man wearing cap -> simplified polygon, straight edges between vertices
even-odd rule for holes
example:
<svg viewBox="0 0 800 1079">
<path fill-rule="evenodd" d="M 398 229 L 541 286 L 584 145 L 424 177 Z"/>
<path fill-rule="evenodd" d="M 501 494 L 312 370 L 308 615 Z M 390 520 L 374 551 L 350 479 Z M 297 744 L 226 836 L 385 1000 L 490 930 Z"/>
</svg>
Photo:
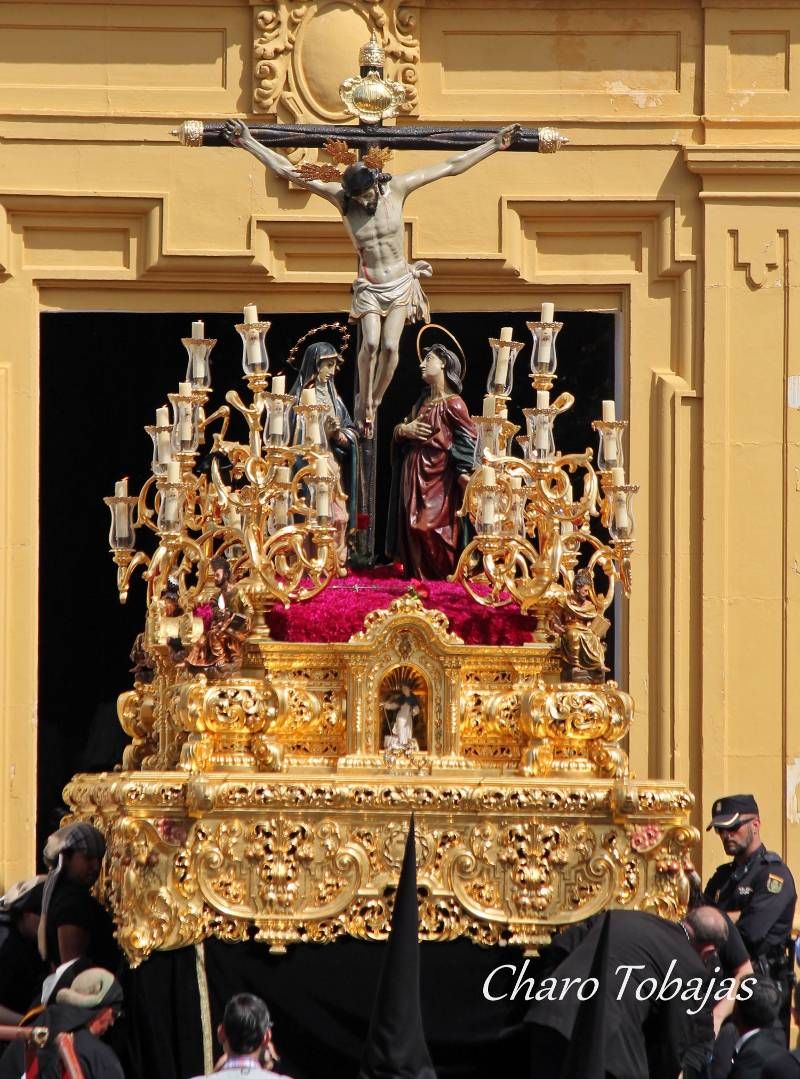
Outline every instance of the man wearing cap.
<svg viewBox="0 0 800 1079">
<path fill-rule="evenodd" d="M 11 1044 L 0 1060 L 0 1079 L 19 1079 L 22 1074 L 36 1074 L 39 1079 L 59 1079 L 64 1073 L 63 1061 L 65 1056 L 78 1064 L 86 1079 L 124 1079 L 124 1074 L 116 1054 L 100 1040 L 119 1015 L 123 999 L 121 986 L 110 972 L 101 968 L 90 968 L 77 976 L 69 987 L 58 991 L 55 1004 L 48 1005 L 36 1018 L 35 1025 L 48 1028 L 48 1043 L 36 1053 L 35 1073 L 26 1068 L 25 1051 L 21 1040 Z"/>
<path fill-rule="evenodd" d="M 41 909 L 44 876 L 20 882 L 12 887 L 0 900 L 0 1021 L 7 1025 L 15 1025 L 34 999 L 46 971 L 38 953 L 36 941 Z"/>
<path fill-rule="evenodd" d="M 796 888 L 791 872 L 777 853 L 767 850 L 761 841 L 759 808 L 752 794 L 739 794 L 718 799 L 713 805 L 712 818 L 707 830 L 714 829 L 720 837 L 725 851 L 733 860 L 718 867 L 705 888 L 705 900 L 728 914 L 737 927 L 757 972 L 771 976 L 782 985 L 787 1006 L 791 964 L 787 962 L 787 946 L 792 926 L 796 899 Z"/>
</svg>

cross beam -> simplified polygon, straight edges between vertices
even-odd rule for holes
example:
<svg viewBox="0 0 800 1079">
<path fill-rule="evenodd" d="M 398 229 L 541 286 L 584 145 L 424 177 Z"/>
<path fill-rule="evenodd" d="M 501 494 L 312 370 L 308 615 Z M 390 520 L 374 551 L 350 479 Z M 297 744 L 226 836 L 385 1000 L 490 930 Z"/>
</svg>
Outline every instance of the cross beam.
<svg viewBox="0 0 800 1079">
<path fill-rule="evenodd" d="M 253 139 L 266 146 L 288 148 L 321 147 L 330 139 L 343 139 L 355 150 L 377 145 L 397 149 L 430 150 L 465 150 L 479 145 L 491 139 L 500 129 L 495 127 L 453 128 L 425 125 L 387 127 L 372 125 L 310 125 L 265 124 L 248 126 Z M 553 153 L 570 140 L 551 127 L 536 128 L 520 128 L 518 136 L 508 148 L 508 152 L 530 152 Z M 224 136 L 222 122 L 187 120 L 173 132 L 184 145 L 221 147 L 229 145 Z"/>
</svg>

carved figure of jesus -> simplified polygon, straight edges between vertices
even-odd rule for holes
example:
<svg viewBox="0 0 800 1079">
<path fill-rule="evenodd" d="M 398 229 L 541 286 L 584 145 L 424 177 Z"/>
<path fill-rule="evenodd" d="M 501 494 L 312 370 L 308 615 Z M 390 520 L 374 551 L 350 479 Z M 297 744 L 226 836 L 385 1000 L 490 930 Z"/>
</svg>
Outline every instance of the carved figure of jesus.
<svg viewBox="0 0 800 1079">
<path fill-rule="evenodd" d="M 244 148 L 278 176 L 318 194 L 337 207 L 359 259 L 350 317 L 361 323 L 361 344 L 358 359 L 359 391 L 355 420 L 360 429 L 370 438 L 373 419 L 397 366 L 401 333 L 406 323 L 429 318 L 429 308 L 418 278 L 432 274 L 430 264 L 421 261 L 409 266 L 404 251 L 403 206 L 408 195 L 422 186 L 444 177 L 460 175 L 497 151 L 507 149 L 519 135 L 519 125 L 504 126 L 491 140 L 439 163 L 396 176 L 387 175 L 360 162 L 347 166 L 339 183 L 301 177 L 286 157 L 256 141 L 243 121 L 229 119 L 223 127 L 224 136 L 232 144 Z"/>
</svg>

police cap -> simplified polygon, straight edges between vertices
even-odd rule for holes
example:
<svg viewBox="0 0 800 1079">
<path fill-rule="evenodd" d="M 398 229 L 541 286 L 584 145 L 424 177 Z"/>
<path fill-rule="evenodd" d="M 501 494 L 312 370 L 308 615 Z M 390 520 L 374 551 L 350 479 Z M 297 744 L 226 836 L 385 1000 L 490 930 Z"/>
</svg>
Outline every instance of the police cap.
<svg viewBox="0 0 800 1079">
<path fill-rule="evenodd" d="M 705 830 L 709 831 L 713 828 L 730 829 L 737 828 L 744 820 L 759 816 L 758 806 L 752 794 L 738 794 L 717 799 L 713 804 L 711 821 Z"/>
</svg>

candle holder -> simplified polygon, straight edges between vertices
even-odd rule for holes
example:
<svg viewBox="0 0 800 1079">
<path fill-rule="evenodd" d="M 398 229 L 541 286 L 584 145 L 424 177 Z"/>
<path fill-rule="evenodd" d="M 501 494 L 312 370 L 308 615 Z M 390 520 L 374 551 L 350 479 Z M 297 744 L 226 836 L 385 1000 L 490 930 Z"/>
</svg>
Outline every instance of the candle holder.
<svg viewBox="0 0 800 1079">
<path fill-rule="evenodd" d="M 327 411 L 325 405 L 313 404 L 298 404 L 293 407 L 295 412 L 299 417 L 296 439 L 298 445 L 308 449 L 328 451 L 328 444 L 324 429 L 323 418 Z"/>
<path fill-rule="evenodd" d="M 492 362 L 487 382 L 487 393 L 510 398 L 513 386 L 514 365 L 519 352 L 524 346 L 524 342 L 490 338 L 489 343 L 492 350 Z"/>
<path fill-rule="evenodd" d="M 501 435 L 505 421 L 499 416 L 492 417 L 482 416 L 472 416 L 471 418 L 477 429 L 477 435 L 474 459 L 474 467 L 479 467 L 484 462 L 484 454 L 488 453 L 497 457 L 501 451 Z"/>
<path fill-rule="evenodd" d="M 634 536 L 634 518 L 632 508 L 632 496 L 639 491 L 639 485 L 610 482 L 606 488 L 611 505 L 611 510 L 608 523 L 608 530 L 613 542 L 632 543 Z"/>
<path fill-rule="evenodd" d="M 132 551 L 135 545 L 134 511 L 138 503 L 138 496 L 115 495 L 104 497 L 103 501 L 109 507 L 111 514 L 111 524 L 109 534 L 109 544 L 111 552 Z"/>
<path fill-rule="evenodd" d="M 551 406 L 544 408 L 527 408 L 522 410 L 526 421 L 527 435 L 527 459 L 533 461 L 544 461 L 552 459 L 555 455 L 554 420 L 559 411 Z"/>
<path fill-rule="evenodd" d="M 199 446 L 200 434 L 200 402 L 196 394 L 191 390 L 187 392 L 169 393 L 168 397 L 173 409 L 173 420 L 171 446 L 173 457 L 182 454 L 192 454 L 196 452 Z"/>
<path fill-rule="evenodd" d="M 210 354 L 217 342 L 217 339 L 200 338 L 181 338 L 182 342 L 188 354 L 188 361 L 185 380 L 190 383 L 194 391 L 209 391 L 211 384 Z"/>
<path fill-rule="evenodd" d="M 624 467 L 624 457 L 622 439 L 625 429 L 628 425 L 627 421 L 621 420 L 594 420 L 591 427 L 598 432 L 599 438 L 597 466 L 602 473 L 617 467 Z"/>
<path fill-rule="evenodd" d="M 305 479 L 310 491 L 310 506 L 309 523 L 325 528 L 331 525 L 332 518 L 332 501 L 335 478 L 331 475 L 321 475 L 313 472 Z"/>
<path fill-rule="evenodd" d="M 531 378 L 540 381 L 534 383 L 536 389 L 550 389 L 557 367 L 556 339 L 563 326 L 563 322 L 528 321 L 526 324 L 533 337 L 533 342 L 531 358 Z"/>
<path fill-rule="evenodd" d="M 174 536 L 179 536 L 183 527 L 186 498 L 185 486 L 182 479 L 174 480 L 167 479 L 159 482 L 159 494 L 157 514 L 157 528 L 162 537 L 169 535 Z"/>
<path fill-rule="evenodd" d="M 292 395 L 267 393 L 265 397 L 266 403 L 264 426 L 264 440 L 267 445 L 273 447 L 285 446 L 288 438 L 290 408 L 294 400 Z"/>
<path fill-rule="evenodd" d="M 172 458 L 172 437 L 173 425 L 168 423 L 161 425 L 153 425 L 145 426 L 144 430 L 151 437 L 153 444 L 153 451 L 151 465 L 153 476 L 160 477 L 166 475 L 167 467 Z"/>
<path fill-rule="evenodd" d="M 249 380 L 254 377 L 258 380 L 260 376 L 265 376 L 269 367 L 269 360 L 265 341 L 265 337 L 271 325 L 270 321 L 258 321 L 236 324 L 235 328 L 242 340 L 242 366 L 244 375 L 250 385 Z M 266 383 L 259 387 L 263 389 Z"/>
</svg>

